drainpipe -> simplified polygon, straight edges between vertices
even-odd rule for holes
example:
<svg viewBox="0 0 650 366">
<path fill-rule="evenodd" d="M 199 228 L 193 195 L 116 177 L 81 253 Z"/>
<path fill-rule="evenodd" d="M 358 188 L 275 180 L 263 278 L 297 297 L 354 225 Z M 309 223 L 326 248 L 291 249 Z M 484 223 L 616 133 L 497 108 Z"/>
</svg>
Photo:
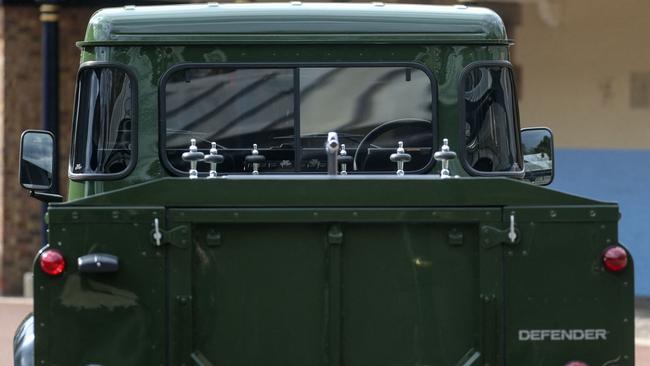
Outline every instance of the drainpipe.
<svg viewBox="0 0 650 366">
<path fill-rule="evenodd" d="M 53 160 L 58 168 L 58 140 L 59 112 L 58 108 L 59 100 L 58 87 L 59 89 L 59 81 L 58 68 L 59 70 L 58 40 L 59 0 L 40 0 L 40 19 L 42 26 L 42 123 L 43 129 L 52 132 L 55 137 L 55 148 L 53 152 Z M 54 169 L 53 174 L 53 183 L 50 193 L 59 193 L 59 176 L 58 169 Z M 42 240 L 43 246 L 47 241 L 47 225 L 43 220 L 42 229 Z M 44 219 L 48 204 L 43 204 L 42 210 Z"/>
</svg>

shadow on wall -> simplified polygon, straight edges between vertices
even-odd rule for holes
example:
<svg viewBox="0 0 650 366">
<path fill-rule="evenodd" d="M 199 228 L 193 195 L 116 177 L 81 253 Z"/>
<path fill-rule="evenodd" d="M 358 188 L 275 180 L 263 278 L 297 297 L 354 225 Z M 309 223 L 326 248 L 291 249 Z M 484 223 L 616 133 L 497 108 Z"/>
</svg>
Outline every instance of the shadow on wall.
<svg viewBox="0 0 650 366">
<path fill-rule="evenodd" d="M 555 181 L 549 187 L 562 191 L 600 200 L 619 203 L 622 216 L 619 226 L 619 239 L 631 252 L 635 261 L 635 283 L 637 296 L 650 296 L 650 259 L 650 150 L 556 149 L 556 168 Z"/>
</svg>

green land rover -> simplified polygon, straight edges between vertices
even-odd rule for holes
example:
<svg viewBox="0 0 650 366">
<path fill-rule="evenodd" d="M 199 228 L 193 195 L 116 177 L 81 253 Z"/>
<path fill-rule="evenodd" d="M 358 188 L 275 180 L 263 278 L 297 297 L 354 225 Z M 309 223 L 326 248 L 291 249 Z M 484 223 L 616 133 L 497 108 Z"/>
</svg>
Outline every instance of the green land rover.
<svg viewBox="0 0 650 366">
<path fill-rule="evenodd" d="M 49 240 L 37 255 L 34 267 L 34 312 L 19 328 L 15 339 L 15 365 L 376 366 L 531 366 L 599 366 L 634 365 L 633 264 L 629 253 L 617 240 L 618 206 L 543 188 L 553 179 L 553 142 L 549 129 L 520 129 L 514 79 L 508 51 L 511 45 L 499 16 L 482 8 L 382 4 L 288 4 L 205 4 L 104 9 L 92 16 L 83 42 L 76 90 L 67 199 L 47 191 L 52 183 L 54 138 L 46 131 L 25 131 L 21 145 L 21 183 L 35 197 L 48 203 Z"/>
</svg>

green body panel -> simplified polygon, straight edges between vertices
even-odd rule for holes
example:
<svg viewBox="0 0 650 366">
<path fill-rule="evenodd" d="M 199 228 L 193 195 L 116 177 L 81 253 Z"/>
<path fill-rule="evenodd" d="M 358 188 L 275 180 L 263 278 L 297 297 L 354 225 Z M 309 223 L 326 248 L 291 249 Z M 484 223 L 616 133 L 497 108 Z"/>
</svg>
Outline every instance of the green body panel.
<svg viewBox="0 0 650 366">
<path fill-rule="evenodd" d="M 502 22 L 491 10 L 393 5 L 202 5 L 103 10 L 93 15 L 82 48 L 81 62 L 98 61 L 129 65 L 138 82 L 137 163 L 132 173 L 120 180 L 70 182 L 68 202 L 49 205 L 49 247 L 61 250 L 69 266 L 60 277 L 48 277 L 35 265 L 36 364 L 52 365 L 329 365 L 333 366 L 396 365 L 563 365 L 574 359 L 593 365 L 634 365 L 633 264 L 617 275 L 603 270 L 602 250 L 617 243 L 618 206 L 558 192 L 513 179 L 469 177 L 457 159 L 451 162 L 450 171 L 462 178 L 440 180 L 438 165 L 427 175 L 397 177 L 386 175 L 331 177 L 324 175 L 228 176 L 213 180 L 171 177 L 159 161 L 159 80 L 170 67 L 183 63 L 416 63 L 432 71 L 437 85 L 437 136 L 448 138 L 452 150 L 459 151 L 458 83 L 463 68 L 475 61 L 508 60 L 508 42 Z M 536 330 L 606 329 L 606 339 L 520 341 L 520 331 Z M 79 273 L 76 258 L 89 253 L 107 253 L 120 257 L 120 271 L 107 274 Z M 514 215 L 518 239 L 512 244 L 508 238 L 510 215 Z M 163 239 L 159 247 L 152 238 L 157 218 Z"/>
<path fill-rule="evenodd" d="M 48 277 L 39 268 L 35 268 L 35 279 L 34 312 L 37 323 L 36 334 L 39 340 L 36 359 L 48 365 L 126 364 L 137 365 L 155 365 L 164 363 L 165 341 L 165 258 L 163 250 L 136 238 L 149 236 L 151 219 L 165 213 L 162 207 L 132 207 L 124 211 L 93 209 L 93 215 L 73 215 L 74 220 L 61 220 L 53 211 L 49 214 L 50 224 L 50 247 L 63 251 L 68 267 L 76 267 L 76 258 L 91 253 L 108 253 L 118 256 L 122 261 L 119 272 L 104 274 L 91 274 L 68 271 L 63 277 Z M 105 362 L 120 358 L 120 362 Z"/>
<path fill-rule="evenodd" d="M 224 43 L 285 43 L 289 42 L 312 43 L 347 43 L 363 41 L 373 43 L 433 43 L 437 42 L 478 44 L 483 43 L 508 43 L 504 25 L 498 15 L 490 10 L 479 8 L 386 4 L 293 4 L 259 4 L 253 7 L 243 4 L 221 4 L 217 6 L 206 4 L 157 7 L 138 7 L 128 11 L 123 8 L 104 9 L 98 12 L 90 19 L 85 39 L 79 46 L 165 43 L 169 44 Z"/>
</svg>

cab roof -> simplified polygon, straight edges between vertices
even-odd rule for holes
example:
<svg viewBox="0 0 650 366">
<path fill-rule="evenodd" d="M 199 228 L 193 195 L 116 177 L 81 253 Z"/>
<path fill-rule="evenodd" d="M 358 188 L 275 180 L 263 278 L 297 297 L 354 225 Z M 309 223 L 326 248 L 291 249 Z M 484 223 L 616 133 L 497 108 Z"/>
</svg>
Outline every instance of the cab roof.
<svg viewBox="0 0 650 366">
<path fill-rule="evenodd" d="M 504 25 L 499 16 L 491 10 L 464 6 L 446 6 L 369 3 L 310 3 L 292 2 L 285 3 L 227 4 L 210 3 L 185 5 L 147 6 L 129 6 L 103 9 L 95 13 L 90 20 L 85 39 L 79 46 L 106 45 L 127 43 L 136 44 L 165 44 L 273 42 L 326 43 L 409 43 L 508 44 Z"/>
</svg>

